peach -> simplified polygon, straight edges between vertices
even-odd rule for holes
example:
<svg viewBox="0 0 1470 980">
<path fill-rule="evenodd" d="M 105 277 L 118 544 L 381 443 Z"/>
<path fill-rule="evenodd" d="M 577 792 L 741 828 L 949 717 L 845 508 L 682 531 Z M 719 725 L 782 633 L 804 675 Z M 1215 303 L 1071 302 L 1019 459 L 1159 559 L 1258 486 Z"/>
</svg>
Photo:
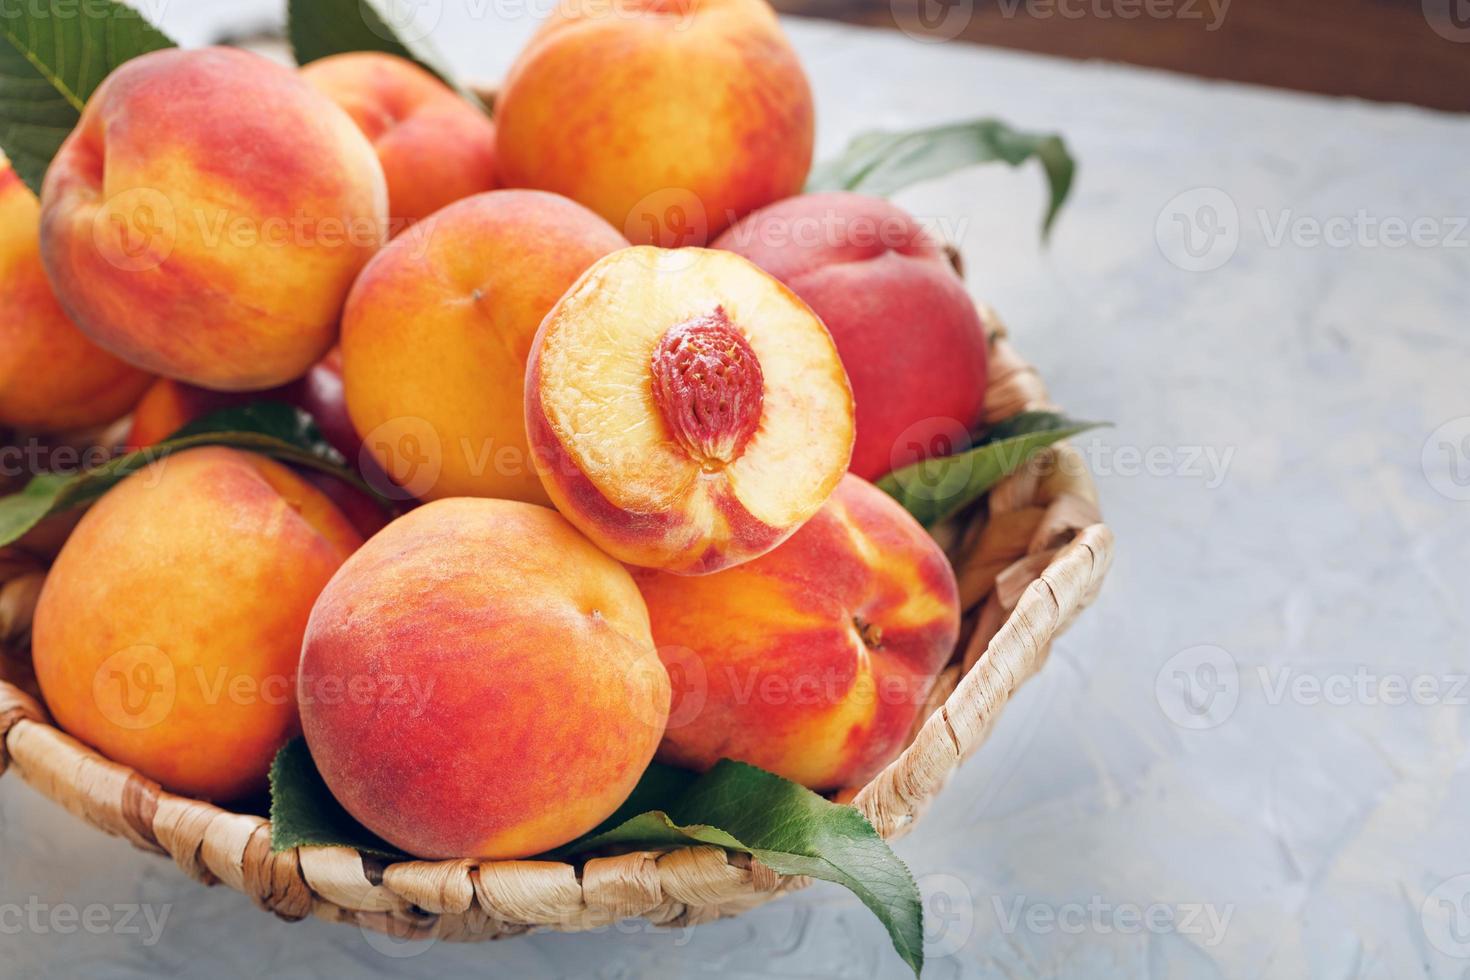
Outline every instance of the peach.
<svg viewBox="0 0 1470 980">
<path fill-rule="evenodd" d="M 391 220 L 394 233 L 455 201 L 495 188 L 495 128 L 487 115 L 470 104 L 432 74 L 404 58 L 376 52 L 354 52 L 322 58 L 301 68 L 302 77 L 347 112 L 373 145 L 386 176 Z"/>
<path fill-rule="evenodd" d="M 332 793 L 360 823 L 395 846 L 422 858 L 519 858 L 554 848 L 592 829 L 625 800 L 651 759 L 666 722 L 670 685 L 650 638 L 647 612 L 630 575 L 548 508 L 515 501 L 455 497 L 430 503 L 393 522 L 347 561 L 322 594 L 307 626 L 299 691 L 304 732 L 315 762 Z"/>
<path fill-rule="evenodd" d="M 124 359 L 155 373 L 218 390 L 253 390 L 280 385 L 306 372 L 333 344 L 341 306 L 356 274 L 387 236 L 387 194 L 383 171 L 366 139 L 348 116 L 290 70 L 241 49 L 163 50 L 133 59 L 111 73 L 93 95 L 49 168 L 42 193 L 41 256 L 62 307 L 91 339 Z"/>
<path fill-rule="evenodd" d="M 670 721 L 657 757 L 667 763 L 703 770 L 725 756 L 749 762 L 820 791 L 866 783 L 901 750 L 940 669 L 954 651 L 961 613 L 955 577 L 941 549 L 895 501 L 858 477 L 848 475 L 822 510 L 782 545 L 759 559 L 706 577 L 683 577 L 651 572 L 637 572 L 661 655 L 675 688 Z"/>
<path fill-rule="evenodd" d="M 870 481 L 921 458 L 950 454 L 966 447 L 969 433 L 981 420 L 987 377 L 987 338 L 980 316 L 941 246 L 916 219 L 884 200 L 848 193 L 799 196 L 758 211 L 728 230 L 713 245 L 745 256 L 786 284 L 820 316 L 836 342 L 853 387 L 858 427 L 851 470 Z"/>
<path fill-rule="evenodd" d="M 813 96 L 804 73 L 767 0 L 619 0 L 613 3 L 586 3 L 564 0 L 516 61 L 496 102 L 497 160 L 502 184 L 553 190 L 583 203 L 620 228 L 635 244 L 702 245 L 741 215 L 802 190 L 811 165 L 814 124 Z"/>
<path fill-rule="evenodd" d="M 526 378 L 526 419 L 535 465 L 557 509 L 608 553 L 630 564 L 686 574 L 708 573 L 755 557 L 777 546 L 822 506 L 848 466 L 853 436 L 852 396 L 835 348 L 820 320 L 786 288 L 745 260 L 726 252 L 637 246 L 614 253 L 593 265 L 547 316 L 537 336 Z"/>
<path fill-rule="evenodd" d="M 299 729 L 294 683 L 309 612 L 323 586 L 362 540 L 330 502 L 285 467 L 264 457 L 221 447 L 203 447 L 169 456 L 128 477 L 87 512 L 63 547 L 45 582 L 34 619 L 33 656 L 37 677 L 49 709 L 62 728 L 112 758 L 184 795 L 227 801 L 261 790 L 276 750 Z"/>
<path fill-rule="evenodd" d="M 0 424 L 52 432 L 101 425 L 122 417 L 133 406 L 149 383 L 149 377 L 90 342 L 66 316 L 56 300 L 39 257 L 40 205 L 4 157 L 0 154 L 0 310 L 5 311 L 0 319 Z"/>
<path fill-rule="evenodd" d="M 365 269 L 348 300 L 341 330 L 347 403 L 353 423 L 365 439 L 366 452 L 410 494 L 429 500 L 449 496 L 488 496 L 549 503 L 528 456 L 522 396 L 527 358 L 539 324 L 559 298 L 595 260 L 628 244 L 611 226 L 586 209 L 560 196 L 534 191 L 495 191 L 455 203 L 391 242 Z"/>
</svg>

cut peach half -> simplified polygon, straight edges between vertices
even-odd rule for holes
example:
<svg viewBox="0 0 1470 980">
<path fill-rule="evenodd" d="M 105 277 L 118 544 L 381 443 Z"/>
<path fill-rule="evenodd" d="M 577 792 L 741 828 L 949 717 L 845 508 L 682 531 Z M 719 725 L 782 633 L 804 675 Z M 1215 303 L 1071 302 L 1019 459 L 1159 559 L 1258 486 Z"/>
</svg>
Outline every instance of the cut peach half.
<svg viewBox="0 0 1470 980">
<path fill-rule="evenodd" d="M 535 341 L 526 379 L 527 428 L 535 465 L 550 498 L 567 518 L 609 554 L 629 564 L 684 574 L 707 574 L 758 557 L 784 540 L 820 509 L 847 470 L 855 437 L 851 389 L 830 335 L 818 317 L 786 287 L 738 255 L 703 249 L 666 250 L 643 246 L 616 251 L 594 264 L 546 316 Z"/>
</svg>

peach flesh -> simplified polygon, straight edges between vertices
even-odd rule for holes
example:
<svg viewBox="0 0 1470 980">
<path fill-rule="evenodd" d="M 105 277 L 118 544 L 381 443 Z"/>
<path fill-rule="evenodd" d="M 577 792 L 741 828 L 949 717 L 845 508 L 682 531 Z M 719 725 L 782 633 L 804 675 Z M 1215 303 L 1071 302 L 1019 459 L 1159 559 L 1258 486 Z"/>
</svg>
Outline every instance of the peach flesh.
<svg viewBox="0 0 1470 980">
<path fill-rule="evenodd" d="M 740 256 L 706 249 L 664 250 L 640 245 L 620 250 L 596 262 L 546 316 L 533 346 L 525 381 L 526 427 L 536 469 L 549 497 L 571 522 L 621 562 L 683 574 L 706 574 L 750 559 L 775 547 L 820 508 L 847 468 L 853 439 L 852 395 L 831 337 L 821 323 L 787 288 Z"/>
</svg>

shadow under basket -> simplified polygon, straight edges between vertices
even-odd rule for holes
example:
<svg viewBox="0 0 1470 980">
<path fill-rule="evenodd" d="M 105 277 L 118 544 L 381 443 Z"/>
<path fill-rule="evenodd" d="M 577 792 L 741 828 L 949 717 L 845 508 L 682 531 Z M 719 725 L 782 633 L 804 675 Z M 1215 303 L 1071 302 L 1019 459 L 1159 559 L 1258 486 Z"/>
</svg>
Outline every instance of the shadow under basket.
<svg viewBox="0 0 1470 980">
<path fill-rule="evenodd" d="M 113 763 L 53 726 L 36 696 L 29 666 L 28 629 L 53 545 L 0 550 L 0 773 L 12 772 L 80 818 L 143 849 L 170 856 L 186 874 L 205 884 L 224 883 L 285 920 L 312 915 L 406 938 L 482 941 L 541 929 L 579 932 L 637 916 L 659 925 L 684 926 L 733 915 L 808 883 L 806 878 L 780 876 L 747 856 L 708 846 L 630 852 L 567 863 L 547 860 L 489 861 L 475 859 L 391 862 L 344 847 L 302 847 L 273 853 L 269 820 L 171 794 L 130 768 Z M 842 790 L 834 798 L 857 807 L 885 839 L 905 835 L 957 767 L 980 746 L 1012 693 L 1044 664 L 1052 641 L 1097 594 L 1110 562 L 1113 537 L 1100 518 L 1095 488 L 1078 452 L 1062 442 L 1042 452 L 994 488 L 983 502 L 933 532 L 954 562 L 965 612 L 960 642 L 943 670 L 904 751 L 867 785 Z M 1037 372 L 1015 353 L 993 311 L 981 308 L 992 335 L 984 422 L 994 424 L 1023 411 L 1053 409 Z"/>
</svg>

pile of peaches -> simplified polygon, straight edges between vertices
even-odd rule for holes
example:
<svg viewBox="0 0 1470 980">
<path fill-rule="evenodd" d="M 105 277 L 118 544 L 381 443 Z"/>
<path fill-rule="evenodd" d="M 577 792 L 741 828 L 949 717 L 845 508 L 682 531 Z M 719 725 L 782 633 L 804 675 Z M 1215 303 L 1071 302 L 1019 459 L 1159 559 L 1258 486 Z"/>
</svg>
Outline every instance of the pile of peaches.
<svg viewBox="0 0 1470 980">
<path fill-rule="evenodd" d="M 9 169 L 0 178 L 0 422 L 22 432 L 66 432 L 130 417 L 128 447 L 152 447 L 192 420 L 251 401 L 283 401 L 302 409 L 392 507 L 345 482 L 237 448 L 210 446 L 161 455 L 86 511 L 53 562 L 34 616 L 35 677 L 54 720 L 74 737 L 183 795 L 231 803 L 261 793 L 274 753 L 301 732 L 331 793 L 369 830 L 413 856 L 511 858 L 542 853 L 589 831 L 621 804 L 653 758 L 699 771 L 734 757 L 823 792 L 864 783 L 900 751 L 959 633 L 955 575 L 934 539 L 873 481 L 913 458 L 912 434 L 940 419 L 964 431 L 979 424 L 986 377 L 986 330 L 938 241 L 894 205 L 854 194 L 802 195 L 813 153 L 813 97 L 801 67 L 765 0 L 565 6 L 533 39 L 507 76 L 491 116 L 412 61 L 352 52 L 293 69 L 236 49 L 164 50 L 129 60 L 104 80 L 50 166 L 38 201 Z"/>
</svg>

